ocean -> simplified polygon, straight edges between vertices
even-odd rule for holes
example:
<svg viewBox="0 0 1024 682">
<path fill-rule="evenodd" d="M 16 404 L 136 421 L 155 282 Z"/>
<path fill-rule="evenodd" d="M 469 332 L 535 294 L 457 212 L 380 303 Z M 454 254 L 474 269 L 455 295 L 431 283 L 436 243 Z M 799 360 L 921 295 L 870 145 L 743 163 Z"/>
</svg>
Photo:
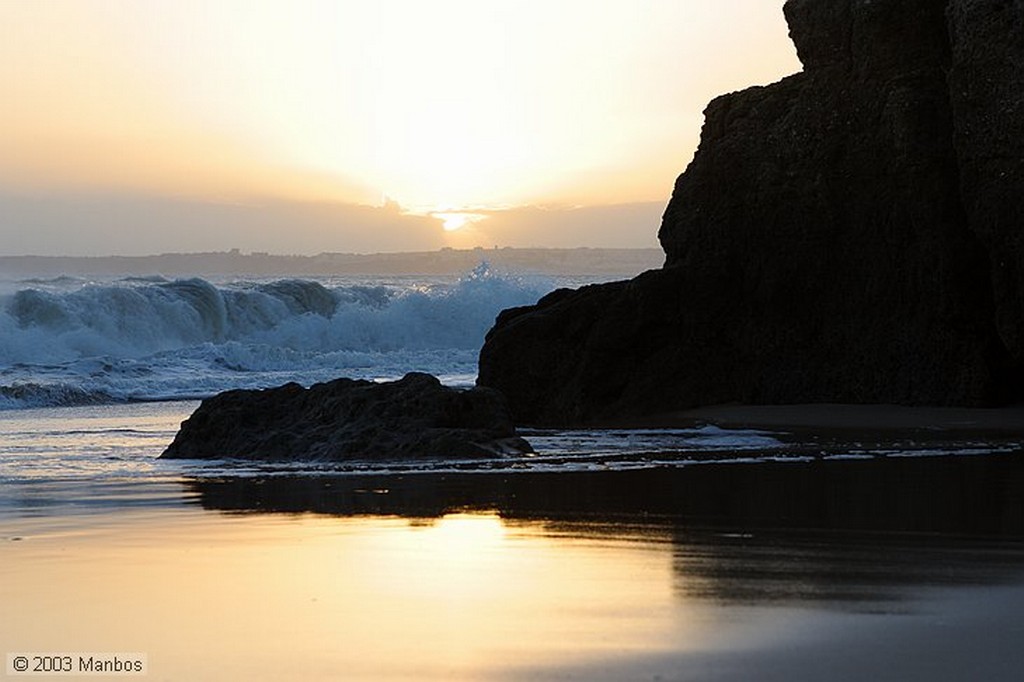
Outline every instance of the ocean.
<svg viewBox="0 0 1024 682">
<path fill-rule="evenodd" d="M 551 278 L 497 274 L 484 264 L 460 277 L 415 276 L 291 278 L 168 278 L 157 275 L 101 279 L 66 276 L 44 279 L 25 279 L 0 283 L 0 409 L 121 403 L 202 398 L 226 389 L 266 387 L 294 380 L 305 385 L 342 376 L 375 379 L 397 378 L 412 370 L 430 372 L 452 385 L 471 384 L 475 378 L 476 357 L 486 332 L 501 308 L 532 303 L 557 285 L 579 283 Z"/>
</svg>

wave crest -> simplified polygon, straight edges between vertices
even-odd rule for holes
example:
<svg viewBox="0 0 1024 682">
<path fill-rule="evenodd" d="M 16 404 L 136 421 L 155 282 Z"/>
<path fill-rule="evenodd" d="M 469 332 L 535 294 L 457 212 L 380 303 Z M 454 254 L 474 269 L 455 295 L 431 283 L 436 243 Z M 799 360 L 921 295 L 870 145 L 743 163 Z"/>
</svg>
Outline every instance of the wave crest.
<svg viewBox="0 0 1024 682">
<path fill-rule="evenodd" d="M 413 369 L 463 377 L 474 372 L 475 355 L 500 309 L 532 303 L 552 288 L 551 282 L 498 274 L 484 264 L 455 282 L 332 284 L 303 279 L 215 284 L 200 278 L 169 280 L 157 277 L 139 277 L 66 289 L 25 288 L 0 300 L 0 380 L 7 386 L 0 398 L 35 404 L 69 404 L 58 386 L 76 387 L 101 399 L 150 399 L 154 396 L 204 395 L 233 386 L 269 385 L 287 380 L 318 381 L 342 372 L 374 378 L 399 375 Z"/>
</svg>

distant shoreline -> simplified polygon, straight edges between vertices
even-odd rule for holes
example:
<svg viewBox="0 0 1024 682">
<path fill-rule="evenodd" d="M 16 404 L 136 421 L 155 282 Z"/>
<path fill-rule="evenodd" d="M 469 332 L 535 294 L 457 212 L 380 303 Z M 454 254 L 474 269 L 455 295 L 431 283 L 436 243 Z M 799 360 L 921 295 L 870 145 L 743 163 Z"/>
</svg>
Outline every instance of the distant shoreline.
<svg viewBox="0 0 1024 682">
<path fill-rule="evenodd" d="M 0 256 L 0 277 L 51 276 L 66 274 L 102 275 L 175 274 L 202 275 L 220 274 L 275 275 L 382 275 L 394 274 L 427 275 L 464 274 L 484 261 L 501 270 L 552 275 L 594 275 L 633 276 L 645 270 L 661 267 L 665 258 L 662 249 L 592 248 L 508 248 L 478 249 L 445 248 L 435 251 L 375 253 L 322 253 L 315 255 L 283 255 L 260 252 L 245 253 L 237 249 L 222 252 L 174 253 L 140 256 Z"/>
</svg>

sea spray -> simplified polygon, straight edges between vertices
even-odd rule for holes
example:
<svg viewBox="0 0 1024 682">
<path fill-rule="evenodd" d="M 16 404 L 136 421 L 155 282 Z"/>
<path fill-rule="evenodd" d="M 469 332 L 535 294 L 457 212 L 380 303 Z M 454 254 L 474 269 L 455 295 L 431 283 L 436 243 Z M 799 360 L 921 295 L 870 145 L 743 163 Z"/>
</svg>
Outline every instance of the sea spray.
<svg viewBox="0 0 1024 682">
<path fill-rule="evenodd" d="M 159 277 L 135 277 L 102 283 L 84 283 L 70 279 L 28 285 L 0 299 L 0 408 L 113 401 L 201 397 L 227 388 L 267 386 L 293 380 L 306 384 L 345 375 L 374 378 L 394 378 L 412 370 L 432 372 L 456 382 L 472 382 L 477 352 L 496 314 L 503 308 L 532 303 L 554 286 L 551 280 L 499 274 L 483 264 L 459 280 L 347 281 L 292 279 L 216 283 L 200 278 L 169 280 Z"/>
</svg>

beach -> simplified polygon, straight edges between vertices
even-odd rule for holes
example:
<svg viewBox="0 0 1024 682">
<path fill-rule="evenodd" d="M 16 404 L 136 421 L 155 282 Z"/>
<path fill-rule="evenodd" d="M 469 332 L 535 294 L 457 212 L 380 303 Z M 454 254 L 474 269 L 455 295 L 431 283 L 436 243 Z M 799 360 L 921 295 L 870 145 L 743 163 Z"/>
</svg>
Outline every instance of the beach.
<svg viewBox="0 0 1024 682">
<path fill-rule="evenodd" d="M 909 680 L 1018 679 L 1024 656 L 1019 649 L 1024 601 L 1024 466 L 1018 442 L 1006 431 L 950 438 L 931 432 L 950 449 L 990 439 L 989 452 L 913 453 L 905 432 L 890 435 L 889 446 L 903 443 L 904 453 L 857 454 L 853 443 L 809 459 L 807 439 L 777 427 L 776 431 L 697 427 L 703 453 L 632 453 L 610 448 L 624 439 L 651 448 L 656 431 L 591 431 L 581 450 L 532 465 L 479 461 L 461 466 L 332 470 L 155 460 L 160 448 L 191 403 L 168 403 L 110 408 L 54 408 L 3 415 L 11 436 L 36 430 L 36 448 L 57 421 L 94 449 L 124 447 L 121 462 L 81 460 L 79 473 L 21 469 L 21 480 L 4 479 L 0 532 L 0 638 L 5 652 L 119 652 L 144 654 L 149 679 L 557 680 Z M 559 434 L 545 432 L 539 441 L 557 451 Z M 710 443 L 734 443 L 741 450 L 709 449 Z M 681 444 L 695 437 L 666 430 Z M 785 457 L 787 434 L 795 446 Z"/>
<path fill-rule="evenodd" d="M 9 652 L 144 652 L 150 679 L 482 679 L 719 680 L 768 679 L 1012 680 L 1024 662 L 1019 648 L 1023 555 L 1013 543 L 942 538 L 764 534 L 688 531 L 656 524 L 508 520 L 493 512 L 464 512 L 424 518 L 287 514 L 208 514 L 191 508 L 97 519 L 87 528 L 57 530 L 36 526 L 18 542 L 3 538 L 3 640 Z"/>
</svg>

